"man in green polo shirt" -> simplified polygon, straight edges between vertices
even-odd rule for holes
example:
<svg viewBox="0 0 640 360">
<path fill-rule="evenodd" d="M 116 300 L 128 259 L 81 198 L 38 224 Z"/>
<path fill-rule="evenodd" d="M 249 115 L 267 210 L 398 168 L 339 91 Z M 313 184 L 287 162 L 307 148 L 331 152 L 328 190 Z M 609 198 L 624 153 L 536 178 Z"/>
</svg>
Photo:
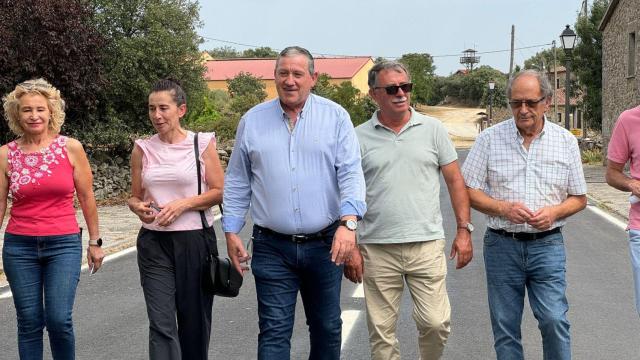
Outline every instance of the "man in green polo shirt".
<svg viewBox="0 0 640 360">
<path fill-rule="evenodd" d="M 370 88 L 369 93 L 379 107 L 370 120 L 356 128 L 361 149 L 362 163 L 366 184 L 366 201 L 369 209 L 358 226 L 359 249 L 354 250 L 345 265 L 345 276 L 356 283 L 363 280 L 372 359 L 400 359 L 396 329 L 400 300 L 406 282 L 413 300 L 413 316 L 419 332 L 418 344 L 422 360 L 440 359 L 450 331 L 450 307 L 445 281 L 447 270 L 444 235 L 439 200 L 439 176 L 441 171 L 448 188 L 457 223 L 457 233 L 451 249 L 450 258 L 457 257 L 457 268 L 463 268 L 472 258 L 470 211 L 469 199 L 457 160 L 457 154 L 445 128 L 438 120 L 418 113 L 409 105 L 412 86 L 407 69 L 399 62 L 383 62 L 377 64 L 369 71 L 368 82 Z"/>
</svg>

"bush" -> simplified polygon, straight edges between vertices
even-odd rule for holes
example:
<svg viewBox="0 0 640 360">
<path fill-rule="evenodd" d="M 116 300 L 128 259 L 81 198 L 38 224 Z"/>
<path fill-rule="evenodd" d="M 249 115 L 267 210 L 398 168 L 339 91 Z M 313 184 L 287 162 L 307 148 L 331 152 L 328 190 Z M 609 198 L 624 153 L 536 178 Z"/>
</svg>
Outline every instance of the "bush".
<svg viewBox="0 0 640 360">
<path fill-rule="evenodd" d="M 584 150 L 581 155 L 583 164 L 584 163 L 591 164 L 602 164 L 603 162 L 603 154 L 601 150 L 599 149 L 587 149 L 589 150 Z"/>
</svg>

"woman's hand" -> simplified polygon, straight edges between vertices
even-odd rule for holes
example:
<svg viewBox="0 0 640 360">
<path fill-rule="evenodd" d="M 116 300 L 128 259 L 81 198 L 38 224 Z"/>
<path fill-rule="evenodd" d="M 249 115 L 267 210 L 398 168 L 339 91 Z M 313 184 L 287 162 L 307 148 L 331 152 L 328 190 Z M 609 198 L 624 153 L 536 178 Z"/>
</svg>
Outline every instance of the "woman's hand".
<svg viewBox="0 0 640 360">
<path fill-rule="evenodd" d="M 168 203 L 161 207 L 161 211 L 155 216 L 158 225 L 163 226 L 168 226 L 172 224 L 182 213 L 190 208 L 189 199 L 178 199 Z"/>
<path fill-rule="evenodd" d="M 87 249 L 87 262 L 90 270 L 93 273 L 97 272 L 101 268 L 103 260 L 105 255 L 101 247 L 97 246 L 93 246 L 89 245 Z"/>
<path fill-rule="evenodd" d="M 129 209 L 133 212 L 139 217 L 142 222 L 147 223 L 152 223 L 157 218 L 157 213 L 154 209 L 150 207 L 151 203 L 149 200 L 149 202 L 139 201 L 141 200 L 129 199 Z"/>
</svg>

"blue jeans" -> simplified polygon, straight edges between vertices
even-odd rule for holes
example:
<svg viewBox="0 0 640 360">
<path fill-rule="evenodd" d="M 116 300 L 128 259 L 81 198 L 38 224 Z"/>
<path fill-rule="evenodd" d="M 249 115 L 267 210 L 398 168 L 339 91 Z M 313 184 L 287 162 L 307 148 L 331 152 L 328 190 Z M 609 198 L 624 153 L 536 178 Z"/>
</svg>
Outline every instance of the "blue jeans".
<svg viewBox="0 0 640 360">
<path fill-rule="evenodd" d="M 291 335 L 293 330 L 295 309 L 298 291 L 300 291 L 310 333 L 310 352 L 309 359 L 339 359 L 341 347 L 341 322 L 340 293 L 343 267 L 331 262 L 330 252 L 333 236 L 333 231 L 321 239 L 298 244 L 279 236 L 266 232 L 254 227 L 253 236 L 253 253 L 251 266 L 256 285 L 260 333 L 258 339 L 258 360 L 290 360 Z"/>
<path fill-rule="evenodd" d="M 569 323 L 567 319 L 568 305 L 565 293 L 566 289 L 565 270 L 565 251 L 562 234 L 557 233 L 532 241 L 521 241 L 486 230 L 484 238 L 484 257 L 487 281 L 488 298 L 497 359 L 524 359 L 521 337 L 521 323 L 524 304 L 525 288 L 528 292 L 529 302 L 542 336 L 543 346 L 543 359 L 548 360 L 556 360 L 571 359 Z"/>
<path fill-rule="evenodd" d="M 640 230 L 629 230 L 629 246 L 630 256 L 633 274 L 635 291 L 636 303 L 636 309 L 640 315 Z"/>
<path fill-rule="evenodd" d="M 12 292 L 17 315 L 19 355 L 21 360 L 43 359 L 43 327 L 47 328 L 53 359 L 75 359 L 75 340 L 72 321 L 72 312 L 77 285 L 79 280 L 82 254 L 82 244 L 79 234 L 48 236 L 24 236 L 5 233 L 4 244 L 2 253 L 5 272 Z"/>
</svg>

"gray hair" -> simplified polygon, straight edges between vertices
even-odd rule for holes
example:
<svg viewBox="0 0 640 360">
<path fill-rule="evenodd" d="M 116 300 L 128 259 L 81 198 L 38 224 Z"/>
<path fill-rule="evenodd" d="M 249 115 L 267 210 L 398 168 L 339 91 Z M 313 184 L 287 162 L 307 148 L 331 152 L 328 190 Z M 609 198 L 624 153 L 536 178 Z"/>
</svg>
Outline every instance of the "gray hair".
<svg viewBox="0 0 640 360">
<path fill-rule="evenodd" d="M 554 90 L 550 82 L 545 74 L 539 71 L 530 69 L 518 72 L 512 76 L 509 80 L 506 91 L 507 99 L 511 99 L 512 89 L 513 84 L 515 80 L 522 76 L 533 76 L 539 81 L 540 91 L 545 98 L 553 97 Z"/>
<path fill-rule="evenodd" d="M 306 49 L 298 46 L 289 46 L 282 50 L 279 54 L 276 60 L 276 69 L 278 68 L 279 62 L 282 57 L 287 57 L 301 55 L 306 57 L 308 62 L 308 69 L 310 74 L 313 75 L 314 73 L 314 61 L 313 57 L 310 52 Z"/>
<path fill-rule="evenodd" d="M 372 90 L 376 86 L 378 74 L 383 70 L 392 69 L 400 73 L 404 72 L 407 76 L 409 81 L 411 81 L 411 77 L 406 67 L 401 63 L 397 61 L 383 61 L 376 64 L 369 70 L 368 75 L 368 85 Z"/>
</svg>

